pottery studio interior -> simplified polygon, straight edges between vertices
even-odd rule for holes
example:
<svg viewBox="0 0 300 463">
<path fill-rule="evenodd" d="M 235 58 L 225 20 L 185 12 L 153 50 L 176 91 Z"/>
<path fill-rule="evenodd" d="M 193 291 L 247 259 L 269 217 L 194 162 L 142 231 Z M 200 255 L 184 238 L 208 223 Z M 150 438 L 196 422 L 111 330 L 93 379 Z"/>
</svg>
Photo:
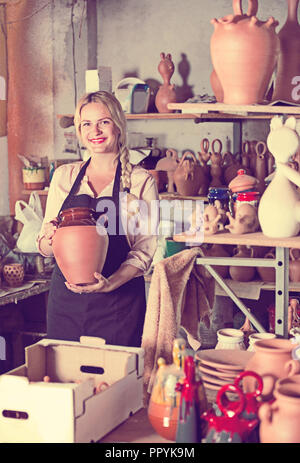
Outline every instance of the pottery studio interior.
<svg viewBox="0 0 300 463">
<path fill-rule="evenodd" d="M 299 0 L 184 0 L 0 0 L 0 273 L 0 443 L 102 443 L 107 457 L 137 457 L 141 447 L 144 457 L 161 458 L 198 458 L 202 444 L 227 443 L 263 444 L 300 443 L 300 13 Z"/>
</svg>

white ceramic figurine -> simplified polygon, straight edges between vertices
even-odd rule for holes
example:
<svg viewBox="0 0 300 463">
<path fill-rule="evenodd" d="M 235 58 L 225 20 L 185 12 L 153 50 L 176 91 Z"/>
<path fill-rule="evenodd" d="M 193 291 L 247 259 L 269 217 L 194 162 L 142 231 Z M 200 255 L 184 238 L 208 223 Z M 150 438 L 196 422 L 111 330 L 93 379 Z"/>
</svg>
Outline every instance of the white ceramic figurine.
<svg viewBox="0 0 300 463">
<path fill-rule="evenodd" d="M 300 173 L 288 165 L 291 156 L 297 151 L 299 144 L 299 136 L 296 130 L 296 121 L 295 117 L 290 117 L 283 123 L 281 117 L 276 116 L 272 118 L 270 126 L 271 129 L 267 139 L 267 145 L 275 160 L 276 166 L 274 177 L 262 196 L 259 205 L 258 212 L 258 216 L 262 231 L 266 236 L 274 238 L 285 238 L 298 235 L 300 228 L 300 196 L 296 188 L 300 186 Z"/>
</svg>

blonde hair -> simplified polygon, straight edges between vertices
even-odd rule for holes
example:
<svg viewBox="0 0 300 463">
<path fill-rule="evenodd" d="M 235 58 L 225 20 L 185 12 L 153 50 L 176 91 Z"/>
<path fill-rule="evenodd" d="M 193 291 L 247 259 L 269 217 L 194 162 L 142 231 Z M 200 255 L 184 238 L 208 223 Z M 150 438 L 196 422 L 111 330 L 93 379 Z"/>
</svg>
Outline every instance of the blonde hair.
<svg viewBox="0 0 300 463">
<path fill-rule="evenodd" d="M 113 121 L 119 130 L 118 147 L 122 173 L 121 174 L 121 178 L 124 191 L 129 191 L 131 186 L 131 178 L 132 166 L 129 161 L 129 151 L 127 147 L 127 125 L 125 116 L 119 101 L 111 93 L 104 91 L 96 91 L 98 92 L 89 93 L 82 96 L 78 102 L 75 110 L 74 123 L 77 135 L 80 141 L 82 141 L 81 136 L 81 128 L 80 124 L 81 120 L 81 112 L 83 107 L 92 102 L 104 104 L 110 113 Z"/>
</svg>

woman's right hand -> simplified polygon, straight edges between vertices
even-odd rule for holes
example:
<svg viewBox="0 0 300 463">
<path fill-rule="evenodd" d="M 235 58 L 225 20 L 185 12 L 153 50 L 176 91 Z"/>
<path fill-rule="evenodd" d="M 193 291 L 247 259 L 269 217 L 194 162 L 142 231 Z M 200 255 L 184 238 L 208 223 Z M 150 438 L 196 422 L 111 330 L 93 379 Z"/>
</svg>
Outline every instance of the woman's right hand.
<svg viewBox="0 0 300 463">
<path fill-rule="evenodd" d="M 58 227 L 58 223 L 56 220 L 52 220 L 52 221 L 45 224 L 44 229 L 44 237 L 47 242 L 51 247 L 52 244 L 52 240 L 55 233 Z"/>
</svg>

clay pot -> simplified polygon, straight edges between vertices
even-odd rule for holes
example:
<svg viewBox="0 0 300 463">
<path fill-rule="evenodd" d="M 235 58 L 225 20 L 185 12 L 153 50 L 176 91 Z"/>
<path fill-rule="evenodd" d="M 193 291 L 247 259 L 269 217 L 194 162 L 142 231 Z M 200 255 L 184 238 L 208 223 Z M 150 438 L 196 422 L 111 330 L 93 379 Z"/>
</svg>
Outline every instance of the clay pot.
<svg viewBox="0 0 300 463">
<path fill-rule="evenodd" d="M 241 169 L 237 170 L 237 175 L 230 181 L 228 186 L 230 190 L 234 193 L 241 192 L 254 189 L 257 186 L 258 182 L 256 178 L 252 176 L 246 174 L 246 170 L 244 169 Z"/>
<path fill-rule="evenodd" d="M 212 143 L 212 151 L 210 157 L 211 163 L 210 172 L 211 176 L 211 180 L 209 185 L 210 189 L 212 187 L 216 188 L 225 186 L 224 185 L 223 172 L 223 168 L 222 163 L 223 165 L 222 150 L 222 144 L 221 140 L 217 139 L 214 139 Z M 218 145 L 218 149 L 217 150 L 216 145 Z"/>
<path fill-rule="evenodd" d="M 257 267 L 257 271 L 262 281 L 267 282 L 274 283 L 276 278 L 276 275 L 275 268 L 269 267 Z M 270 258 L 275 259 L 275 251 L 268 251 L 264 256 L 264 258 Z"/>
<path fill-rule="evenodd" d="M 174 173 L 179 163 L 178 154 L 176 150 L 172 149 L 167 149 L 166 152 L 166 156 L 158 161 L 156 165 L 156 170 L 164 171 L 167 173 L 168 183 L 168 189 L 167 187 L 168 192 L 173 192 L 175 191 L 174 184 Z"/>
<path fill-rule="evenodd" d="M 211 38 L 211 55 L 213 67 L 217 74 L 224 92 L 224 103 L 231 104 L 250 104 L 261 103 L 264 99 L 271 78 L 276 65 L 279 51 L 279 41 L 275 31 L 278 22 L 272 17 L 266 22 L 258 20 L 256 16 L 258 5 L 257 0 L 249 0 L 248 14 L 243 14 L 241 6 L 241 0 L 233 0 L 233 13 L 218 20 L 214 18 L 211 22 L 214 26 L 214 32 Z"/>
<path fill-rule="evenodd" d="M 25 274 L 23 265 L 20 263 L 11 263 L 9 264 L 5 264 L 3 267 L 2 273 L 5 280 L 10 287 L 17 287 L 21 285 L 24 279 L 24 274 Z"/>
<path fill-rule="evenodd" d="M 158 70 L 161 75 L 164 83 L 160 86 L 155 98 L 155 104 L 157 109 L 159 113 L 170 113 L 174 111 L 167 108 L 168 103 L 176 103 L 176 97 L 175 86 L 170 84 L 170 80 L 174 72 L 174 63 L 173 65 L 171 54 L 168 54 L 160 53 L 161 60 L 158 66 Z"/>
<path fill-rule="evenodd" d="M 203 250 L 205 255 L 205 256 L 216 257 L 230 257 L 230 255 L 225 248 L 225 247 L 219 244 L 214 244 L 208 249 Z M 215 265 L 213 266 L 212 266 L 217 273 L 223 278 L 227 278 L 229 276 L 228 273 L 228 266 L 220 265 Z"/>
<path fill-rule="evenodd" d="M 299 250 L 297 249 L 291 248 L 290 251 L 289 271 L 289 280 L 292 282 L 300 282 L 300 263 Z"/>
<path fill-rule="evenodd" d="M 260 443 L 300 443 L 300 430 L 299 426 L 300 414 L 300 385 L 296 383 L 279 386 L 274 392 L 275 401 L 271 403 L 262 404 L 258 414 L 260 421 L 259 433 Z"/>
<path fill-rule="evenodd" d="M 270 400 L 273 396 L 273 391 L 275 387 L 275 382 L 280 378 L 293 375 L 300 372 L 300 362 L 292 359 L 291 353 L 295 346 L 290 340 L 277 338 L 273 339 L 257 341 L 254 345 L 254 354 L 248 362 L 245 369 L 253 371 L 257 373 L 262 377 L 264 385 L 262 395 L 263 400 Z M 253 383 L 250 378 L 244 380 L 243 385 L 246 391 L 250 391 L 253 387 Z"/>
<path fill-rule="evenodd" d="M 189 196 L 194 196 L 198 195 L 199 189 L 203 184 L 205 180 L 205 172 L 197 160 L 194 154 L 190 151 L 186 151 L 182 157 L 174 173 L 174 181 L 176 188 L 177 192 L 182 195 Z"/>
<path fill-rule="evenodd" d="M 235 281 L 245 282 L 253 280 L 256 272 L 255 267 L 237 266 L 230 266 L 229 271 L 230 277 Z M 234 257 L 243 258 L 253 258 L 253 248 L 249 248 L 243 245 L 238 245 L 234 251 Z"/>
<path fill-rule="evenodd" d="M 293 94 L 296 84 L 300 82 L 292 80 L 297 76 L 300 76 L 300 27 L 298 21 L 298 8 L 299 0 L 287 0 L 288 6 L 288 14 L 286 22 L 281 30 L 279 31 L 278 36 L 280 43 L 280 51 L 279 55 L 275 81 L 274 92 L 272 97 L 273 101 L 280 100 L 295 103 L 299 103 L 299 97 Z"/>
<path fill-rule="evenodd" d="M 159 193 L 162 192 L 166 191 L 166 189 L 168 182 L 168 177 L 167 172 L 160 170 L 155 170 L 148 170 L 149 173 L 154 177 L 157 187 Z"/>
<path fill-rule="evenodd" d="M 70 225 L 71 219 L 68 226 L 60 226 L 55 233 L 52 244 L 53 253 L 57 263 L 66 280 L 70 283 L 77 284 L 90 284 L 97 281 L 94 276 L 95 271 L 101 274 L 106 258 L 109 239 L 105 228 L 97 225 Z"/>
<path fill-rule="evenodd" d="M 70 208 L 61 211 L 58 217 L 59 223 L 59 227 L 73 226 L 78 225 L 96 225 L 95 214 L 95 210 L 85 207 L 76 207 Z"/>
<path fill-rule="evenodd" d="M 174 407 L 172 408 L 168 405 L 164 404 L 156 403 L 150 400 L 148 408 L 148 417 L 151 424 L 157 433 L 161 436 L 168 440 L 174 441 L 176 440 L 177 422 L 178 424 L 179 407 Z M 168 426 L 165 426 L 166 418 L 168 421 Z"/>
<path fill-rule="evenodd" d="M 218 341 L 215 347 L 216 350 L 224 349 L 245 350 L 246 350 L 244 342 L 244 335 L 243 331 L 237 329 L 229 328 L 224 328 L 217 331 L 217 335 Z"/>
<path fill-rule="evenodd" d="M 219 79 L 217 75 L 215 70 L 213 70 L 210 76 L 210 81 L 211 87 L 216 98 L 217 102 L 223 102 L 224 97 L 224 93 Z"/>
<path fill-rule="evenodd" d="M 267 162 L 268 158 L 267 147 L 265 142 L 261 141 L 257 143 L 256 148 L 256 166 L 255 175 L 258 181 L 258 183 L 257 188 L 260 193 L 263 193 L 266 187 L 265 180 L 268 174 L 268 166 Z"/>
</svg>

